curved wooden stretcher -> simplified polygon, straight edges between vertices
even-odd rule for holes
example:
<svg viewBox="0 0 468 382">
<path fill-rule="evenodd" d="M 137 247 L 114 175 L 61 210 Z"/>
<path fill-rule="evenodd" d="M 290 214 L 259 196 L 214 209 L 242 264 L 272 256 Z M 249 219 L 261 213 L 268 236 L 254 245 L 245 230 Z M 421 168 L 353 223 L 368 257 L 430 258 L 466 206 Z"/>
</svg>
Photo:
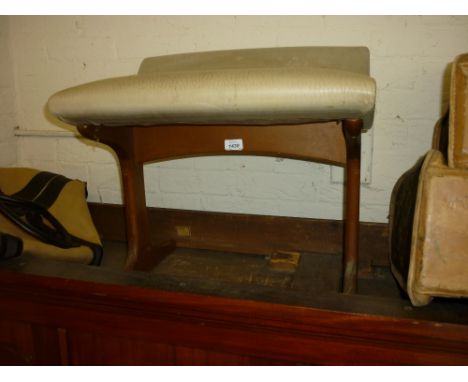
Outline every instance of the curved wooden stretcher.
<svg viewBox="0 0 468 382">
<path fill-rule="evenodd" d="M 173 243 L 153 243 L 150 237 L 143 176 L 143 164 L 152 161 L 204 155 L 259 155 L 292 158 L 326 163 L 346 167 L 346 182 L 343 291 L 350 294 L 357 289 L 357 268 L 359 245 L 360 136 L 363 128 L 363 119 L 372 112 L 375 100 L 375 83 L 369 76 L 369 51 L 365 48 L 348 48 L 302 47 L 298 48 L 276 48 L 198 53 L 150 58 L 144 60 L 137 75 L 98 81 L 59 92 L 49 99 L 49 110 L 59 118 L 76 126 L 82 135 L 110 146 L 118 155 L 122 175 L 126 217 L 128 248 L 127 269 L 147 270 L 153 267 L 175 248 Z M 226 150 L 225 143 L 233 139 L 242 141 L 241 150 Z"/>
</svg>

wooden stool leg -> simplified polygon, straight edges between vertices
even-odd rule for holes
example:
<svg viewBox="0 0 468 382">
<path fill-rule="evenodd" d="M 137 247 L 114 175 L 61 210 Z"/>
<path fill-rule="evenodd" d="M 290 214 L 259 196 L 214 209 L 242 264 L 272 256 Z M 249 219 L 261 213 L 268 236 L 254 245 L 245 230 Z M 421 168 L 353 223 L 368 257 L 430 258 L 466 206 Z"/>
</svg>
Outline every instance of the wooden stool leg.
<svg viewBox="0 0 468 382">
<path fill-rule="evenodd" d="M 135 162 L 133 159 L 120 159 L 119 157 L 122 177 L 125 208 L 127 238 L 128 248 L 128 252 L 126 260 L 125 269 L 130 270 L 150 271 L 152 269 L 170 253 L 175 249 L 175 244 L 171 241 L 156 245 L 152 244 L 150 237 L 150 226 L 146 204 L 144 183 L 143 164 Z"/>
<path fill-rule="evenodd" d="M 125 206 L 126 228 L 127 233 L 128 251 L 125 268 L 128 269 L 133 269 L 137 263 L 146 253 L 150 245 L 149 222 L 146 207 L 143 170 L 143 165 L 130 159 L 123 159 L 119 158 L 122 177 L 124 202 Z"/>
<path fill-rule="evenodd" d="M 175 244 L 172 240 L 159 244 L 153 244 L 150 235 L 150 225 L 146 206 L 143 167 L 143 163 L 136 160 L 135 149 L 135 132 L 134 128 L 128 128 L 88 127 L 83 126 L 79 128 L 80 133 L 85 137 L 102 142 L 113 149 L 119 159 L 122 177 L 127 239 L 128 250 L 125 269 L 147 271 L 151 270 L 166 256 L 175 249 Z"/>
<path fill-rule="evenodd" d="M 348 294 L 355 293 L 357 289 L 358 255 L 359 255 L 359 219 L 360 197 L 360 168 L 361 146 L 361 132 L 363 124 L 362 120 L 357 119 L 353 120 L 344 120 L 342 124 L 346 145 L 347 158 L 346 167 L 345 210 L 344 242 L 343 249 L 343 293 Z"/>
</svg>

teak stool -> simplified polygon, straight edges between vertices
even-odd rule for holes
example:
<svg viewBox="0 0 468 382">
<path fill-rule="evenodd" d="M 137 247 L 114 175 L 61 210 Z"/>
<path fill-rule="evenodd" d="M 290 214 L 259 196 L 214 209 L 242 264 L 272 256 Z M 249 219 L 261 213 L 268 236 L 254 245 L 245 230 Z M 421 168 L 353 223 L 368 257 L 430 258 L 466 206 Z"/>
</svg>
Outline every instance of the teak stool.
<svg viewBox="0 0 468 382">
<path fill-rule="evenodd" d="M 127 269 L 143 269 L 153 266 L 175 247 L 173 243 L 157 244 L 151 242 L 145 199 L 143 168 L 145 162 L 194 156 L 235 154 L 285 157 L 346 166 L 346 184 L 343 291 L 350 294 L 356 290 L 357 276 L 359 220 L 360 161 L 360 135 L 363 128 L 363 118 L 373 111 L 375 100 L 375 82 L 369 75 L 369 53 L 366 47 L 295 47 L 221 51 L 183 54 L 148 58 L 143 61 L 137 75 L 101 80 L 61 91 L 51 97 L 48 104 L 49 110 L 60 119 L 76 126 L 83 136 L 109 145 L 119 158 L 123 182 L 128 246 Z"/>
</svg>

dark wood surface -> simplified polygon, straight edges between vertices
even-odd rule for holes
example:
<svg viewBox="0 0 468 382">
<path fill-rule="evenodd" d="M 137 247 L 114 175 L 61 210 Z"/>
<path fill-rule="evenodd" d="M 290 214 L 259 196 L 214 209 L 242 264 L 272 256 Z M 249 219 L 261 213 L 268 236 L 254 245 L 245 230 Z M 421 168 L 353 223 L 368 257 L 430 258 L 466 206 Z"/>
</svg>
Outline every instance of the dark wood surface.
<svg viewBox="0 0 468 382">
<path fill-rule="evenodd" d="M 178 247 L 210 250 L 268 255 L 280 251 L 297 251 L 333 254 L 341 258 L 343 234 L 343 222 L 333 220 L 254 215 L 155 208 L 148 208 L 150 224 L 150 234 L 157 242 L 174 241 Z M 388 224 L 360 222 L 360 273 L 370 272 L 371 266 L 388 267 Z M 125 241 L 125 217 L 122 205 L 100 204 L 90 203 L 89 207 L 95 224 L 104 240 Z M 184 228 L 182 236 L 178 232 L 178 228 Z"/>
<path fill-rule="evenodd" d="M 3 263 L 0 275 L 0 305 L 2 309 L 2 328 L 0 338 L 0 358 L 4 363 L 31 364 L 171 364 L 234 364 L 238 365 L 311 364 L 468 364 L 468 306 L 464 300 L 437 300 L 425 308 L 412 308 L 407 300 L 401 297 L 395 282 L 386 269 L 379 268 L 360 278 L 358 294 L 344 295 L 338 292 L 337 276 L 340 272 L 341 257 L 335 255 L 304 253 L 295 273 L 279 272 L 269 269 L 267 256 L 185 249 L 180 249 L 167 257 L 152 273 L 122 271 L 126 253 L 124 244 L 107 242 L 102 268 L 42 260 L 27 256 Z"/>
</svg>

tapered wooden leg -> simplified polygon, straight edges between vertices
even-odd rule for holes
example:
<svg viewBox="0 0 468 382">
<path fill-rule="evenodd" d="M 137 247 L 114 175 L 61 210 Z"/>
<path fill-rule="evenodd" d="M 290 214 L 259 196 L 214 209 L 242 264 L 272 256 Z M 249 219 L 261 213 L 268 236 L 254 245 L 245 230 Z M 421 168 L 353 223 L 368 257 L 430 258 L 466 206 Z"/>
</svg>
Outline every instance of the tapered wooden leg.
<svg viewBox="0 0 468 382">
<path fill-rule="evenodd" d="M 125 268 L 129 270 L 136 270 L 149 271 L 163 259 L 164 257 L 175 249 L 174 243 L 169 241 L 158 245 L 153 245 L 150 238 L 149 220 L 146 205 L 144 184 L 143 163 L 138 163 L 131 159 L 121 159 L 120 162 L 123 186 L 125 205 L 126 226 L 127 230 L 128 253 L 126 261 Z"/>
<path fill-rule="evenodd" d="M 121 159 L 120 164 L 123 186 L 123 190 L 125 206 L 126 226 L 128 246 L 128 252 L 126 262 L 126 268 L 132 269 L 140 257 L 145 254 L 150 244 L 149 233 L 149 222 L 146 207 L 143 170 L 143 165 L 130 159 Z"/>
<path fill-rule="evenodd" d="M 151 241 L 149 220 L 146 206 L 143 167 L 143 163 L 136 160 L 135 129 L 130 127 L 112 128 L 107 127 L 83 126 L 78 129 L 82 135 L 88 138 L 99 141 L 111 147 L 116 153 L 119 159 L 122 177 L 128 251 L 125 267 L 128 270 L 134 270 L 149 271 L 167 255 L 175 249 L 175 243 L 171 241 L 155 244 Z"/>
<path fill-rule="evenodd" d="M 344 120 L 342 124 L 346 145 L 347 158 L 346 167 L 345 209 L 345 217 L 343 259 L 343 293 L 348 294 L 355 293 L 357 289 L 357 279 L 359 246 L 359 218 L 360 196 L 360 169 L 361 147 L 361 132 L 363 124 L 362 120 L 357 119 L 353 120 Z"/>
</svg>

